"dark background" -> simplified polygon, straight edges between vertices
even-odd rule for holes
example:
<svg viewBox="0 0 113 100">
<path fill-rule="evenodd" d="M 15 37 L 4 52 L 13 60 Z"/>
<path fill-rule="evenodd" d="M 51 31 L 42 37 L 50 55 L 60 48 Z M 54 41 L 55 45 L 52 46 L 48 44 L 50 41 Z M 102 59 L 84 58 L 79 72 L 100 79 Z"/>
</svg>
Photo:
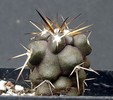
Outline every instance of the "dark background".
<svg viewBox="0 0 113 100">
<path fill-rule="evenodd" d="M 24 62 L 26 57 L 23 57 L 9 61 L 8 59 L 13 56 L 26 52 L 20 45 L 19 43 L 21 43 L 27 46 L 29 42 L 30 35 L 25 35 L 24 33 L 36 31 L 39 31 L 29 23 L 29 20 L 33 20 L 38 22 L 42 22 L 35 10 L 36 9 L 40 8 L 43 12 L 51 18 L 55 18 L 57 12 L 59 15 L 63 15 L 66 19 L 67 16 L 73 17 L 79 14 L 80 13 L 82 13 L 82 17 L 78 18 L 76 23 L 72 23 L 70 27 L 74 28 L 77 24 L 79 24 L 83 21 L 84 21 L 88 20 L 88 24 L 95 24 L 89 29 L 93 31 L 89 39 L 91 44 L 93 48 L 93 50 L 89 58 L 91 62 L 91 66 L 95 69 L 108 70 L 113 70 L 113 48 L 112 44 L 113 38 L 113 0 L 0 0 L 0 67 L 14 67 L 16 68 L 22 66 Z"/>
</svg>

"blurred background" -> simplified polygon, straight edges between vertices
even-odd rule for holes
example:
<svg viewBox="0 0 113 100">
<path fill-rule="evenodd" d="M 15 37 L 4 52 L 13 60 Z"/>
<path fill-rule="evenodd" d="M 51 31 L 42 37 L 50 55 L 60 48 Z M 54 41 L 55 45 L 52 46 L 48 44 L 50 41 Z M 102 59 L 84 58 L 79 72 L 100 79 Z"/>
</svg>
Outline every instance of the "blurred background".
<svg viewBox="0 0 113 100">
<path fill-rule="evenodd" d="M 33 36 L 29 35 L 25 35 L 25 33 L 38 31 L 36 28 L 29 23 L 29 19 L 35 21 L 39 23 L 42 21 L 36 12 L 35 9 L 41 9 L 45 14 L 46 15 L 53 19 L 55 18 L 56 14 L 57 13 L 64 16 L 65 19 L 68 15 L 70 18 L 76 16 L 81 13 L 83 14 L 74 22 L 74 23 L 70 25 L 70 28 L 74 28 L 77 25 L 84 21 L 88 20 L 87 26 L 89 24 L 95 24 L 89 29 L 93 31 L 89 39 L 93 49 L 92 53 L 87 57 L 90 59 L 91 65 L 93 69 L 104 70 L 113 70 L 113 45 L 112 47 L 113 39 L 113 0 L 0 0 L 0 68 L 6 67 L 9 68 L 11 67 L 16 68 L 22 66 L 26 58 L 27 57 L 22 57 L 17 59 L 11 60 L 7 60 L 13 56 L 26 52 L 21 46 L 19 43 L 21 43 L 26 46 L 30 43 L 29 38 Z"/>
</svg>

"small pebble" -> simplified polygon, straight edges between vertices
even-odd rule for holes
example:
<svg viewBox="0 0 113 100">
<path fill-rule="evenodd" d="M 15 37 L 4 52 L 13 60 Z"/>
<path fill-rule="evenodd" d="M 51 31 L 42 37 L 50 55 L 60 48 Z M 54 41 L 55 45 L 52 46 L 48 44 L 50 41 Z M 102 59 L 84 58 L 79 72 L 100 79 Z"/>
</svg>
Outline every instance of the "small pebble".
<svg viewBox="0 0 113 100">
<path fill-rule="evenodd" d="M 19 92 L 24 90 L 24 87 L 20 85 L 15 85 L 14 90 L 15 88 L 15 92 Z"/>
<path fill-rule="evenodd" d="M 5 85 L 7 82 L 8 81 L 0 80 L 0 90 L 5 91 L 6 91 L 6 86 Z"/>
<path fill-rule="evenodd" d="M 9 80 L 6 84 L 6 88 L 9 89 L 14 87 L 14 84 L 10 81 Z"/>
</svg>

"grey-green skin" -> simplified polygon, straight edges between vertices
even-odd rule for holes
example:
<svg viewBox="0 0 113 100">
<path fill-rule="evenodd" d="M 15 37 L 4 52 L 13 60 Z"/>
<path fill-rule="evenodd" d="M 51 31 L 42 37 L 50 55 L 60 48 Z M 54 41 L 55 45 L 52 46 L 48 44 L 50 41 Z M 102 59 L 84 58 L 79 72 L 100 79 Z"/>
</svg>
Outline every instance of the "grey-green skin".
<svg viewBox="0 0 113 100">
<path fill-rule="evenodd" d="M 33 52 L 29 61 L 30 64 L 32 65 L 36 65 L 40 64 L 40 63 L 43 59 L 44 58 L 47 46 L 47 42 L 42 40 L 40 41 L 34 41 L 29 44 L 28 48 L 33 50 L 31 51 Z"/>
<path fill-rule="evenodd" d="M 78 88 L 73 87 L 65 94 L 68 96 L 79 96 L 80 94 L 80 92 L 76 89 Z"/>
<path fill-rule="evenodd" d="M 43 60 L 39 66 L 38 65 L 39 73 L 43 79 L 53 80 L 57 80 L 56 79 L 61 73 L 61 69 L 58 61 L 58 57 L 54 54 L 50 52 L 51 51 L 47 49 L 46 52 L 46 54 Z"/>
<path fill-rule="evenodd" d="M 92 50 L 92 49 L 86 36 L 87 35 L 81 34 L 77 34 L 79 35 L 76 35 L 72 38 L 74 38 L 74 46 L 75 46 L 80 50 L 84 57 L 85 56 L 86 56 L 90 54 Z"/>
<path fill-rule="evenodd" d="M 49 84 L 47 83 L 42 84 L 40 87 L 39 87 L 36 89 L 35 94 L 37 96 L 48 96 L 52 95 L 51 92 L 50 87 L 49 89 Z"/>
<path fill-rule="evenodd" d="M 61 69 L 58 61 L 58 57 L 52 53 L 47 49 L 46 51 L 46 55 L 45 56 L 41 62 L 37 67 L 36 65 L 34 70 L 33 68 L 33 72 L 32 70 L 30 74 L 30 78 L 35 84 L 35 81 L 39 80 L 37 79 L 49 80 L 53 81 L 57 79 L 56 78 L 61 74 Z M 34 76 L 35 75 L 37 76 Z"/>
<path fill-rule="evenodd" d="M 30 68 L 30 73 L 29 78 L 31 81 L 33 85 L 32 89 L 33 88 L 36 87 L 40 82 L 42 80 L 40 75 L 39 72 L 38 68 L 36 66 L 33 70 L 31 69 Z"/>
<path fill-rule="evenodd" d="M 64 89 L 65 90 L 69 88 L 71 88 L 72 84 L 73 84 L 71 79 L 67 77 L 61 76 L 55 81 L 54 85 L 56 90 L 60 90 Z"/>
<path fill-rule="evenodd" d="M 80 91 L 79 89 L 80 95 L 83 95 L 84 93 L 85 86 L 84 88 L 85 85 L 84 82 L 87 77 L 87 76 L 86 72 L 82 69 L 80 69 L 78 73 L 79 81 Z"/>
<path fill-rule="evenodd" d="M 83 82 L 87 77 L 87 76 L 86 72 L 82 69 L 81 69 L 78 71 L 78 75 L 79 79 L 81 85 Z"/>
<path fill-rule="evenodd" d="M 65 36 L 66 44 L 69 45 L 73 45 L 74 41 L 73 37 L 71 36 Z"/>
<path fill-rule="evenodd" d="M 81 52 L 78 50 L 79 49 L 70 45 L 67 45 L 58 55 L 59 61 L 62 71 L 63 74 L 65 75 L 69 75 L 75 66 L 83 62 L 83 58 Z"/>
<path fill-rule="evenodd" d="M 87 41 L 87 37 L 83 34 L 79 34 L 79 35 L 74 36 L 74 38 L 70 36 L 67 36 L 63 38 L 58 47 L 57 47 L 56 43 L 53 42 L 53 37 L 52 39 L 49 35 L 44 37 L 45 38 L 40 37 L 39 36 L 37 41 L 35 41 L 31 42 L 28 47 L 33 50 L 33 52 L 30 59 L 28 63 L 29 69 L 30 67 L 30 72 L 29 79 L 31 80 L 34 87 L 41 83 L 40 82 L 40 81 L 47 80 L 51 81 L 56 87 L 56 91 L 57 89 L 71 88 L 72 84 L 75 84 L 75 88 L 76 88 L 76 82 L 73 82 L 73 81 L 69 76 L 75 66 L 83 62 L 85 62 L 82 67 L 84 67 L 89 68 L 89 64 L 87 62 L 86 56 L 91 53 L 91 48 Z M 36 95 L 51 95 L 51 93 L 49 89 L 47 84 L 41 86 L 39 90 L 39 87 L 36 92 Z M 86 77 L 86 73 L 82 70 L 80 70 L 79 73 L 79 78 L 81 85 L 80 87 L 81 91 L 83 81 Z M 66 95 L 71 95 L 76 95 L 76 93 L 74 94 L 73 93 L 74 90 L 76 92 L 76 89 L 72 89 L 70 89 L 69 92 L 64 92 L 68 94 Z M 61 90 L 60 92 L 62 92 Z M 44 88 L 46 89 L 43 89 Z M 44 92 L 45 91 L 47 92 Z"/>
<path fill-rule="evenodd" d="M 47 33 L 42 35 L 41 32 L 40 34 L 39 32 L 35 38 L 36 41 L 41 40 L 49 41 L 48 40 L 48 39 L 50 35 L 50 33 L 48 31 Z"/>
<path fill-rule="evenodd" d="M 83 63 L 82 67 L 87 68 L 91 67 L 90 66 L 90 62 L 86 56 L 84 59 L 84 65 Z"/>
</svg>

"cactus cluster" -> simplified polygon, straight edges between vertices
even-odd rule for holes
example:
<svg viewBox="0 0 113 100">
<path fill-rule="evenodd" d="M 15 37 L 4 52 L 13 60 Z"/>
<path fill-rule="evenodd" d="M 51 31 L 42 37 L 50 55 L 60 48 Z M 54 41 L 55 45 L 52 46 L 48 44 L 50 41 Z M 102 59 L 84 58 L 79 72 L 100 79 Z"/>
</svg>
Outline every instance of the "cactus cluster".
<svg viewBox="0 0 113 100">
<path fill-rule="evenodd" d="M 82 27 L 84 23 L 84 22 L 79 25 L 73 29 L 70 29 L 68 26 L 71 22 L 77 18 L 80 14 L 76 17 L 72 19 L 70 19 L 70 21 L 68 16 L 65 20 L 62 16 L 62 21 L 60 25 L 59 26 L 58 17 L 57 15 L 56 20 L 52 20 L 41 13 L 37 10 L 36 9 L 37 12 L 44 22 L 43 26 L 42 24 L 43 29 L 39 28 L 36 24 L 35 22 L 31 21 L 29 22 L 37 28 L 41 32 L 33 32 L 32 34 L 36 35 L 35 36 L 31 41 L 27 48 L 21 44 L 27 51 L 25 54 L 23 54 L 13 57 L 14 58 L 21 57 L 19 56 L 27 55 L 28 57 L 23 66 L 22 67 L 17 79 L 18 80 L 22 72 L 27 65 L 30 69 L 30 73 L 29 78 L 32 84 L 32 87 L 35 91 L 35 95 L 72 95 L 77 96 L 75 95 L 80 95 L 83 93 L 85 80 L 87 78 L 87 74 L 85 70 L 94 72 L 98 74 L 97 72 L 90 68 L 90 63 L 88 59 L 87 60 L 87 56 L 91 53 L 92 49 L 88 39 L 90 34 L 92 32 L 87 30 L 91 25 L 86 26 Z M 87 32 L 89 35 L 86 35 Z M 69 20 L 68 22 L 66 21 Z"/>
</svg>

